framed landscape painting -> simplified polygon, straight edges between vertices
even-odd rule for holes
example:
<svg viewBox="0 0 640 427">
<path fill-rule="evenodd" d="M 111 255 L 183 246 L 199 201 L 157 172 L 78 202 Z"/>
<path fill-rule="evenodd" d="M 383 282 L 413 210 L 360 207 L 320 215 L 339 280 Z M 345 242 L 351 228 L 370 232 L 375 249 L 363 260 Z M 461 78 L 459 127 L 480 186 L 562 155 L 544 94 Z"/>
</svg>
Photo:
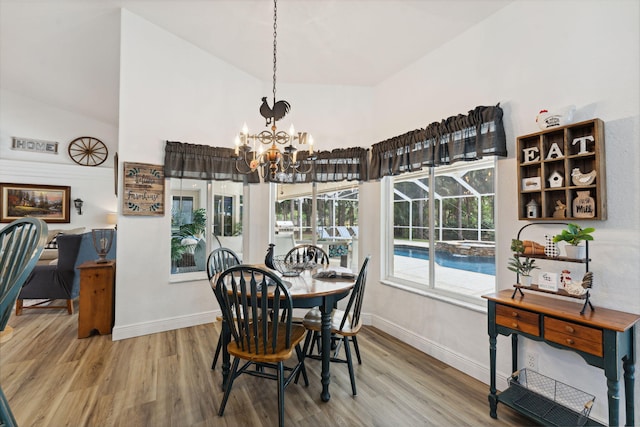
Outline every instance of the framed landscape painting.
<svg viewBox="0 0 640 427">
<path fill-rule="evenodd" d="M 64 186 L 18 184 L 0 183 L 0 222 L 11 222 L 17 219 L 29 216 L 39 218 L 48 223 L 70 223 L 70 186 Z"/>
</svg>

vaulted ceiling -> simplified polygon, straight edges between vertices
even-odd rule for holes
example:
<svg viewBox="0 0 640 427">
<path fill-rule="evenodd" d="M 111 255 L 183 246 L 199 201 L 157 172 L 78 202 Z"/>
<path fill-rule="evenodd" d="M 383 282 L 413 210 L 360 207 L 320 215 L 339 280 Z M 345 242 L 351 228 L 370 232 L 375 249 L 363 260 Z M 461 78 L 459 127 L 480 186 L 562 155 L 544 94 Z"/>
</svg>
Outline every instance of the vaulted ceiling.
<svg viewBox="0 0 640 427">
<path fill-rule="evenodd" d="M 252 75 L 267 82 L 271 82 L 273 61 L 273 1 L 266 0 L 0 0 L 0 87 L 54 106 L 83 114 L 116 125 L 118 120 L 120 8 L 124 8 Z M 416 1 L 394 0 L 280 0 L 278 4 L 277 59 L 279 82 L 320 84 L 373 86 L 452 39 L 514 0 L 430 0 Z"/>
</svg>

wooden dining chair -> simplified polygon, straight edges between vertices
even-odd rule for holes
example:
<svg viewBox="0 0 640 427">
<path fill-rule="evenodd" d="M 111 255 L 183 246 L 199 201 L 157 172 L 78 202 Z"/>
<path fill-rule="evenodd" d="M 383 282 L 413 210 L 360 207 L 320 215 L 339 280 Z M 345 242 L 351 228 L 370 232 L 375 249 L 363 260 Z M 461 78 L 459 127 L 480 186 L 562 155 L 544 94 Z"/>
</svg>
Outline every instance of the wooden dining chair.
<svg viewBox="0 0 640 427">
<path fill-rule="evenodd" d="M 234 381 L 242 374 L 277 380 L 278 386 L 278 411 L 279 425 L 284 426 L 284 390 L 298 374 L 302 373 L 306 387 L 308 380 L 304 366 L 304 354 L 300 345 L 304 338 L 306 331 L 303 326 L 292 324 L 293 303 L 287 287 L 278 276 L 271 272 L 260 268 L 246 265 L 239 265 L 226 270 L 218 276 L 215 291 L 226 321 L 229 326 L 232 340 L 227 347 L 228 352 L 234 358 L 219 411 L 219 416 L 223 415 Z M 286 367 L 283 363 L 291 357 L 295 348 L 298 362 L 294 367 Z M 240 359 L 246 361 L 239 369 Z M 255 370 L 247 369 L 253 365 Z"/>
<path fill-rule="evenodd" d="M 234 251 L 228 248 L 221 247 L 213 250 L 209 255 L 207 261 L 207 274 L 210 282 L 218 274 L 230 267 L 241 264 L 240 259 Z M 222 343 L 222 331 L 219 335 L 211 368 L 213 371 L 215 368 L 221 351 Z M 218 316 L 215 321 L 222 321 L 222 317 Z M 216 284 L 212 283 L 212 290 Z M 220 304 L 219 299 L 218 302 Z"/>
<path fill-rule="evenodd" d="M 317 246 L 309 244 L 304 244 L 293 247 L 285 256 L 285 260 L 290 263 L 297 264 L 309 264 L 313 263 L 317 265 L 329 266 L 329 256 L 323 249 Z"/>
<path fill-rule="evenodd" d="M 347 304 L 344 310 L 334 309 L 331 314 L 331 325 L 332 341 L 338 340 L 334 353 L 331 358 L 331 362 L 346 363 L 348 367 L 353 395 L 357 395 L 350 345 L 352 341 L 357 357 L 358 363 L 362 364 L 361 357 L 357 340 L 357 335 L 362 326 L 361 311 L 366 282 L 368 265 L 371 255 L 368 255 L 364 260 Z M 304 350 L 305 356 L 314 359 L 320 359 L 321 349 L 320 339 L 321 323 L 321 312 L 317 307 L 307 313 L 303 320 L 303 326 L 310 331 L 305 339 Z M 340 343 L 344 343 L 345 359 L 338 358 Z M 314 344 L 317 344 L 318 354 L 312 354 Z"/>
<path fill-rule="evenodd" d="M 47 239 L 47 226 L 44 221 L 34 218 L 23 218 L 10 223 L 0 231 L 0 331 L 5 331 L 12 310 L 21 288 L 38 261 Z M 18 425 L 11 411 L 5 395 L 0 386 L 0 426 L 13 426 Z"/>
</svg>

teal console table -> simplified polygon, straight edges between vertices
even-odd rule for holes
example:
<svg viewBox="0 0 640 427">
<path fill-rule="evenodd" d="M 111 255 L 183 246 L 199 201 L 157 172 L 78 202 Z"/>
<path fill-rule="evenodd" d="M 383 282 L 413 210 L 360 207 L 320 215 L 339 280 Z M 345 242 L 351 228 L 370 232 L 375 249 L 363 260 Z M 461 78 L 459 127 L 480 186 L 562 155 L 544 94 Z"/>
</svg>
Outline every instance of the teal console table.
<svg viewBox="0 0 640 427">
<path fill-rule="evenodd" d="M 491 418 L 497 418 L 497 406 L 500 402 L 544 424 L 544 420 L 514 404 L 512 392 L 508 389 L 498 394 L 496 387 L 496 352 L 497 334 L 511 336 L 512 344 L 512 372 L 518 371 L 517 348 L 518 336 L 544 342 L 556 348 L 572 351 L 579 355 L 590 365 L 603 369 L 607 381 L 608 393 L 609 426 L 619 426 L 620 379 L 621 365 L 623 369 L 625 398 L 626 426 L 634 426 L 634 379 L 635 363 L 634 350 L 635 324 L 640 320 L 640 316 L 599 307 L 581 314 L 581 304 L 538 294 L 527 293 L 512 297 L 512 290 L 504 290 L 497 293 L 483 296 L 488 300 L 488 331 L 490 343 L 490 387 L 489 400 Z M 589 419 L 586 425 L 601 425 L 594 420 Z"/>
</svg>

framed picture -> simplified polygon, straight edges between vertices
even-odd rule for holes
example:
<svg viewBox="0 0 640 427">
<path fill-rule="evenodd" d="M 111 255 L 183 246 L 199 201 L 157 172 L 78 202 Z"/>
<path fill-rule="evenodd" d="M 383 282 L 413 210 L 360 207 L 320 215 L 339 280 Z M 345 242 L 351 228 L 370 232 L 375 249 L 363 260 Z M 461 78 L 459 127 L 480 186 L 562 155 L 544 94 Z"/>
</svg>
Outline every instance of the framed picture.
<svg viewBox="0 0 640 427">
<path fill-rule="evenodd" d="M 64 186 L 18 184 L 0 183 L 0 222 L 11 222 L 17 219 L 29 216 L 39 218 L 48 223 L 70 223 L 70 186 Z"/>
<path fill-rule="evenodd" d="M 121 196 L 122 202 L 123 215 L 152 216 L 164 216 L 165 189 L 164 170 L 163 165 L 157 165 L 140 163 L 124 162 L 123 173 L 123 191 Z"/>
</svg>

